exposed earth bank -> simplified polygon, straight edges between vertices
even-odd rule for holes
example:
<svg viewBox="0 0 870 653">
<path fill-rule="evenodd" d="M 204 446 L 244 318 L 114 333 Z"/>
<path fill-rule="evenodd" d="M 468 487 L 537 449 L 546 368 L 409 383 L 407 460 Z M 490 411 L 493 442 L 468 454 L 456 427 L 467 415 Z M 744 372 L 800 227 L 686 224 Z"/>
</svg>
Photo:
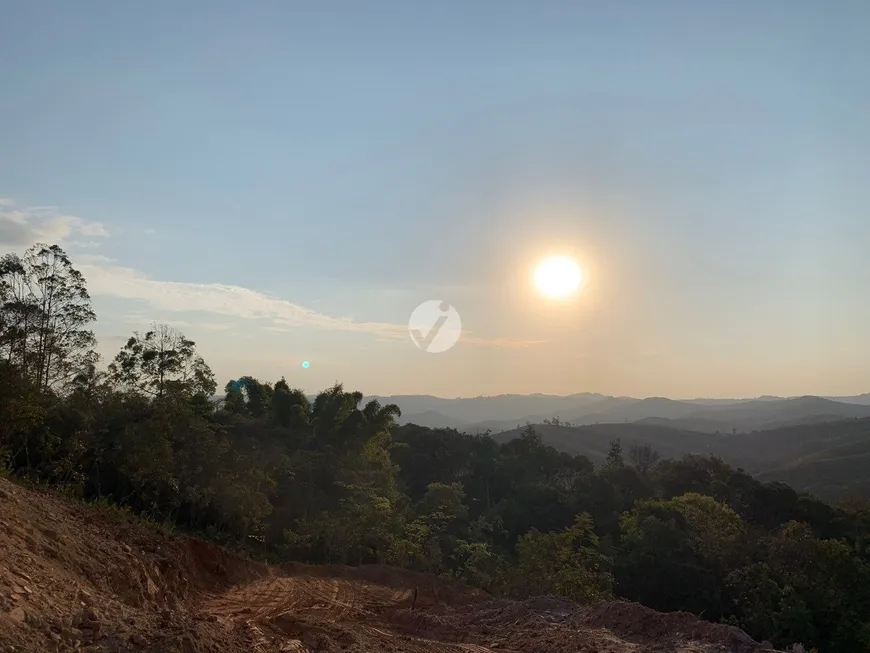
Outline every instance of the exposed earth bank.
<svg viewBox="0 0 870 653">
<path fill-rule="evenodd" d="M 636 604 L 616 602 L 585 608 L 556 597 L 541 597 L 521 602 L 497 600 L 480 591 L 434 577 L 376 565 L 357 568 L 293 565 L 271 566 L 251 561 L 196 539 L 168 535 L 116 513 L 23 488 L 0 478 L 0 653 L 33 653 L 73 651 L 180 653 L 330 653 L 339 652 L 360 653 L 541 653 L 651 653 L 760 653 L 767 650 L 736 628 L 705 622 L 687 613 L 660 614 Z"/>
</svg>

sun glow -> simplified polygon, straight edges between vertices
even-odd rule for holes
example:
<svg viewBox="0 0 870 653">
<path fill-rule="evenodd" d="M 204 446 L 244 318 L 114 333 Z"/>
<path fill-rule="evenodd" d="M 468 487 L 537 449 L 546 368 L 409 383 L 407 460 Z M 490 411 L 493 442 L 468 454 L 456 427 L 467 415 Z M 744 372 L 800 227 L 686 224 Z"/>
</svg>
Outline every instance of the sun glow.
<svg viewBox="0 0 870 653">
<path fill-rule="evenodd" d="M 573 294 L 579 287 L 583 279 L 582 271 L 575 261 L 570 258 L 561 256 L 552 256 L 539 263 L 534 272 L 534 283 L 539 292 L 546 297 L 554 299 L 563 299 Z"/>
</svg>

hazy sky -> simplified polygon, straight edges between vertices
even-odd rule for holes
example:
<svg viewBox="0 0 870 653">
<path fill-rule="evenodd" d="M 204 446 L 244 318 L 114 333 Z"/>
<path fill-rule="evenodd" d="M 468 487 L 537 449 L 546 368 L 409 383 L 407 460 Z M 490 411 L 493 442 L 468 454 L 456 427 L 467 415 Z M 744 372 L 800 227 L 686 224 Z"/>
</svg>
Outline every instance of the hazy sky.
<svg viewBox="0 0 870 653">
<path fill-rule="evenodd" d="M 331 2 L 184 0 L 142 2 L 4 1 L 0 34 L 0 244 L 19 252 L 38 238 L 62 244 L 90 282 L 103 354 L 111 358 L 127 335 L 156 319 L 174 324 L 195 341 L 221 381 L 247 374 L 317 390 L 337 380 L 368 393 L 423 393 L 464 396 L 517 392 L 698 396 L 867 392 L 870 388 L 870 74 L 870 2 L 804 0 L 564 2 L 549 1 Z M 415 305 L 431 298 L 453 302 L 469 333 L 448 353 L 429 354 L 414 347 L 405 324 Z M 530 266 L 550 253 L 576 255 L 588 274 L 583 294 L 569 303 L 544 302 L 529 288 Z"/>
</svg>

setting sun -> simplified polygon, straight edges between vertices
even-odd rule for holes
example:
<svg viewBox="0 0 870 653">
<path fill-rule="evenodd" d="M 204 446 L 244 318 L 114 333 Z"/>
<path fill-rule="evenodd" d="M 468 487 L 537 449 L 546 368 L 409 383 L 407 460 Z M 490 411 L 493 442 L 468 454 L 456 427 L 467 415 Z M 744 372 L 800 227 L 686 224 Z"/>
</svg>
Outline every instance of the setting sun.
<svg viewBox="0 0 870 653">
<path fill-rule="evenodd" d="M 555 256 L 546 259 L 537 266 L 534 273 L 534 283 L 540 293 L 547 297 L 557 299 L 565 298 L 577 290 L 582 280 L 582 271 L 575 261 L 567 257 Z"/>
</svg>

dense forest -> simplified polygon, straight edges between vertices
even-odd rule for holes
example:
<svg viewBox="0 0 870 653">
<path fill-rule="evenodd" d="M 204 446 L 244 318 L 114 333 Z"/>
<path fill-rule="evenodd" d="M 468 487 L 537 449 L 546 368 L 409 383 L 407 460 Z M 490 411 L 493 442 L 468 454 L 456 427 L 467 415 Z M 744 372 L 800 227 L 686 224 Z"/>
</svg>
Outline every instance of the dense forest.
<svg viewBox="0 0 870 653">
<path fill-rule="evenodd" d="M 126 507 L 138 514 L 268 558 L 324 563 L 383 563 L 453 577 L 500 595 L 562 594 L 583 603 L 622 596 L 663 611 L 689 610 L 711 620 L 736 623 L 757 639 L 784 645 L 797 641 L 825 653 L 865 652 L 870 646 L 870 505 L 858 499 L 831 505 L 778 484 L 764 484 L 710 456 L 663 460 L 649 445 L 624 448 L 615 440 L 603 465 L 547 447 L 531 427 L 519 438 L 501 444 L 489 437 L 395 423 L 400 411 L 337 385 L 311 399 L 283 379 L 273 383 L 246 376 L 227 383 L 222 402 L 212 400 L 219 386 L 193 342 L 167 324 L 144 325 L 104 367 L 95 353 L 94 315 L 84 279 L 60 247 L 37 245 L 21 255 L 7 255 L 0 264 L 0 466 L 7 472 L 88 500 Z"/>
</svg>

